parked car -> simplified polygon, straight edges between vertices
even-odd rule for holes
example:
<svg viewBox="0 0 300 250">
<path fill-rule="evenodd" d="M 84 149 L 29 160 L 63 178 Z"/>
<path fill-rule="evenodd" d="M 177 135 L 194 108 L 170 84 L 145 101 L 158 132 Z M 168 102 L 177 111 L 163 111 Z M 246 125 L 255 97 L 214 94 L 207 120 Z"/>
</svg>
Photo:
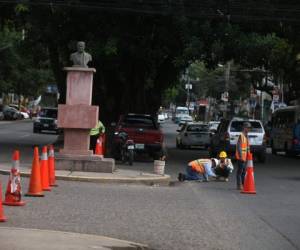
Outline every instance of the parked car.
<svg viewBox="0 0 300 250">
<path fill-rule="evenodd" d="M 206 124 L 194 122 L 192 123 L 187 123 L 182 126 L 181 128 L 176 131 L 179 132 L 176 138 L 176 147 L 179 148 L 189 148 L 193 146 L 201 146 L 205 148 L 208 148 L 210 141 L 210 135 L 209 126 Z"/>
<path fill-rule="evenodd" d="M 21 112 L 14 108 L 6 105 L 6 106 L 3 107 L 3 111 L 4 119 L 7 120 L 14 120 L 23 119 L 23 114 L 22 116 Z"/>
<path fill-rule="evenodd" d="M 2 111 L 0 111 L 0 121 L 3 120 L 4 120 L 4 115 Z"/>
<path fill-rule="evenodd" d="M 155 117 L 145 114 L 128 114 L 124 115 L 121 115 L 115 129 L 113 141 L 113 150 L 115 158 L 120 159 L 120 139 L 118 135 L 121 132 L 125 132 L 128 134 L 128 138 L 134 141 L 135 150 L 135 154 L 143 153 L 147 153 L 154 159 L 158 159 L 161 154 L 163 143 L 164 137 L 159 125 L 157 123 Z"/>
<path fill-rule="evenodd" d="M 220 121 L 211 121 L 208 123 L 210 132 L 213 134 L 217 131 L 217 129 L 220 123 Z"/>
<path fill-rule="evenodd" d="M 164 123 L 165 122 L 165 118 L 164 114 L 158 114 L 158 123 Z"/>
<path fill-rule="evenodd" d="M 189 122 L 193 122 L 193 119 L 190 115 L 184 114 L 180 116 L 179 117 L 179 126 L 183 125 L 184 124 Z"/>
<path fill-rule="evenodd" d="M 28 109 L 24 106 L 20 105 L 22 106 L 20 106 L 16 104 L 9 104 L 8 106 L 13 108 L 17 110 L 21 113 L 23 117 L 21 118 L 26 119 L 28 119 L 30 117 L 30 113 Z"/>
<path fill-rule="evenodd" d="M 259 120 L 248 119 L 242 118 L 234 118 L 229 120 L 224 118 L 219 125 L 217 130 L 215 134 L 211 137 L 210 148 L 210 153 L 211 157 L 216 157 L 218 153 L 223 150 L 232 157 L 235 155 L 236 144 L 239 136 L 242 131 L 243 123 L 247 121 L 251 123 L 251 128 L 248 134 L 250 145 L 251 151 L 261 162 L 265 162 L 266 158 L 266 137 L 264 128 L 262 122 Z"/>
<path fill-rule="evenodd" d="M 4 106 L 0 104 L 0 120 L 4 120 L 3 107 Z"/>
<path fill-rule="evenodd" d="M 43 108 L 41 108 L 41 109 L 34 121 L 33 126 L 33 133 L 40 133 L 44 130 L 50 131 L 54 131 L 57 133 L 61 132 L 60 131 L 57 126 L 57 112 L 58 112 L 57 108 L 47 107 Z"/>
<path fill-rule="evenodd" d="M 163 113 L 163 114 L 166 121 L 169 117 L 167 112 L 166 112 Z"/>
</svg>

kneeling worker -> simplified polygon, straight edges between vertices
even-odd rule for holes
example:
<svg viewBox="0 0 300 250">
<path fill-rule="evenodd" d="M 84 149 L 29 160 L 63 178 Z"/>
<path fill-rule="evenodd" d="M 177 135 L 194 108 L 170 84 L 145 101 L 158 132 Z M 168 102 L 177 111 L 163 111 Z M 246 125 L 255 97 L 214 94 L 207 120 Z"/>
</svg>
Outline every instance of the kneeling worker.
<svg viewBox="0 0 300 250">
<path fill-rule="evenodd" d="M 209 176 L 211 176 L 216 177 L 216 176 L 212 169 L 216 167 L 218 163 L 217 159 L 211 158 L 213 159 L 200 159 L 189 162 L 187 167 L 186 168 L 186 174 L 180 173 L 179 172 L 178 179 L 179 181 L 192 180 L 200 180 L 209 181 Z"/>
<path fill-rule="evenodd" d="M 228 176 L 229 178 L 230 172 L 231 174 L 234 168 L 230 158 L 227 158 L 227 154 L 225 151 L 221 151 L 219 155 L 219 161 L 214 171 L 217 177 L 217 180 L 221 178 L 219 177 L 223 177 L 226 182 L 228 181 Z"/>
</svg>

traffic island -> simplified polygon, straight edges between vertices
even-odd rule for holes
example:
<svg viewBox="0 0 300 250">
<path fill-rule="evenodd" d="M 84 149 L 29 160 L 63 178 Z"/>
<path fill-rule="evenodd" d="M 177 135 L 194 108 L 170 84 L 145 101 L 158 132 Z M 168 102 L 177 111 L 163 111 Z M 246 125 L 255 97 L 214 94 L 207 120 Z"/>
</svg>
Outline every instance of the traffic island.
<svg viewBox="0 0 300 250">
<path fill-rule="evenodd" d="M 154 186 L 152 185 L 165 186 L 170 186 L 171 182 L 171 177 L 168 175 L 159 175 L 151 173 L 144 172 L 132 170 L 117 169 L 112 173 L 94 172 L 80 171 L 58 170 L 55 171 L 56 180 L 73 181 L 90 182 L 106 184 L 124 184 L 143 185 Z M 30 169 L 30 165 L 23 165 L 23 167 L 20 171 L 21 176 L 26 177 L 30 177 L 31 172 Z M 0 164 L 0 174 L 10 175 L 10 164 Z"/>
<path fill-rule="evenodd" d="M 111 158 L 104 158 L 97 155 L 85 156 L 77 156 L 65 154 L 61 154 L 60 153 L 56 154 L 56 169 L 59 170 L 77 171 L 95 172 L 112 173 L 115 169 L 115 160 Z"/>
</svg>

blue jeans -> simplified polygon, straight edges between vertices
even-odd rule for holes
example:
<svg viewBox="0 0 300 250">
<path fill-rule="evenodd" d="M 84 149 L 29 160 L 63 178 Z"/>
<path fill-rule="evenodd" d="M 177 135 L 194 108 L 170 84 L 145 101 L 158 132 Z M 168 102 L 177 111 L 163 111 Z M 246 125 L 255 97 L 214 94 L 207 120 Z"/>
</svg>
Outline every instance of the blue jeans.
<svg viewBox="0 0 300 250">
<path fill-rule="evenodd" d="M 236 178 L 237 182 L 237 183 L 238 188 L 241 184 L 244 184 L 244 180 L 246 172 L 246 162 L 245 162 L 238 160 L 237 162 L 238 166 Z"/>
<path fill-rule="evenodd" d="M 208 176 L 205 174 L 200 174 L 197 172 L 193 170 L 192 169 L 190 166 L 187 166 L 186 169 L 186 173 L 185 180 L 204 180 L 202 179 L 208 180 Z"/>
</svg>

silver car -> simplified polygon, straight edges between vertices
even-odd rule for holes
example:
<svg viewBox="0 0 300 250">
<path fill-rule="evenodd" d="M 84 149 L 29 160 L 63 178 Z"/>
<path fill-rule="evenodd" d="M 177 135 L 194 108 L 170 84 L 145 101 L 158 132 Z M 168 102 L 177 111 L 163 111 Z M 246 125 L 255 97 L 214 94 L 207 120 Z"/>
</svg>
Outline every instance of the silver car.
<svg viewBox="0 0 300 250">
<path fill-rule="evenodd" d="M 182 126 L 181 129 L 176 130 L 179 132 L 176 138 L 176 147 L 179 148 L 189 148 L 195 146 L 200 146 L 206 148 L 208 148 L 210 141 L 210 134 L 209 127 L 207 124 L 192 122 L 194 123 L 187 123 Z"/>
<path fill-rule="evenodd" d="M 180 116 L 179 121 L 179 126 L 183 125 L 184 124 L 189 122 L 193 122 L 193 120 L 192 116 L 185 114 L 184 114 Z"/>
</svg>

